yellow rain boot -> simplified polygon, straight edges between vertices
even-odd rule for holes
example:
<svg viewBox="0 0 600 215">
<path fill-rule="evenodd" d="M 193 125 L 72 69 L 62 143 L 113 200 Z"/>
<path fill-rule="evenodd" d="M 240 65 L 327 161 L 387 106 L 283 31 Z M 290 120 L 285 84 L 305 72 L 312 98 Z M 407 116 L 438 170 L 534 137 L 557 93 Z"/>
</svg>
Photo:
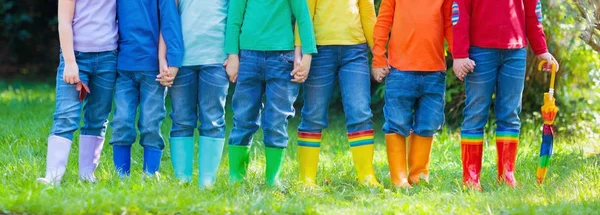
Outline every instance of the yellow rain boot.
<svg viewBox="0 0 600 215">
<path fill-rule="evenodd" d="M 391 180 L 394 187 L 411 187 L 408 181 L 407 162 L 406 137 L 395 133 L 391 133 L 385 135 L 386 146 Z"/>
<path fill-rule="evenodd" d="M 409 178 L 409 182 L 412 184 L 418 184 L 420 180 L 422 174 L 425 181 L 429 182 L 429 167 L 430 159 L 433 137 L 425 137 L 414 134 L 411 134 L 409 138 L 409 152 L 408 156 Z"/>
<path fill-rule="evenodd" d="M 374 146 L 374 133 L 372 129 L 363 131 L 348 133 L 348 137 L 351 148 L 354 163 L 357 170 L 359 182 L 364 185 L 380 187 L 381 185 L 376 179 L 372 162 L 373 162 Z"/>
<path fill-rule="evenodd" d="M 316 133 L 302 132 L 298 131 L 298 148 L 299 170 L 299 180 L 307 185 L 316 186 L 316 177 L 318 166 L 318 162 L 320 150 L 321 133 Z"/>
</svg>

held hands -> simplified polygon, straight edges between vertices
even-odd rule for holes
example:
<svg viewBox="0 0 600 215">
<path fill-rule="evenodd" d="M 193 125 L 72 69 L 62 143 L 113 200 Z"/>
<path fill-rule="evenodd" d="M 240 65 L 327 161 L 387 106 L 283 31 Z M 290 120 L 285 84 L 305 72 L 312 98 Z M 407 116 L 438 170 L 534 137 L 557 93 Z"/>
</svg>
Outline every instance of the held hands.
<svg viewBox="0 0 600 215">
<path fill-rule="evenodd" d="M 79 75 L 79 70 L 78 66 L 76 62 L 71 62 L 73 63 L 65 63 L 64 69 L 63 72 L 63 81 L 70 84 L 75 84 L 79 82 L 80 82 Z"/>
<path fill-rule="evenodd" d="M 382 68 L 372 68 L 371 73 L 375 80 L 379 83 L 381 83 L 386 76 L 390 73 L 390 69 L 389 67 L 386 67 Z"/>
<path fill-rule="evenodd" d="M 178 72 L 179 68 L 175 67 L 169 67 L 167 61 L 164 59 L 160 60 L 159 61 L 159 73 L 156 78 L 156 81 L 160 82 L 160 84 L 166 87 L 171 87 L 176 76 Z"/>
<path fill-rule="evenodd" d="M 544 65 L 543 70 L 547 72 L 550 72 L 552 67 L 552 63 L 556 65 L 556 71 L 559 71 L 559 64 L 555 58 L 554 59 L 553 55 L 547 52 L 536 56 L 540 61 L 545 60 L 547 63 Z"/>
<path fill-rule="evenodd" d="M 305 82 L 308 77 L 310 71 L 310 67 L 312 59 L 312 55 L 308 54 L 300 55 L 296 54 L 294 58 L 294 68 L 290 75 L 293 76 L 292 82 L 301 83 Z"/>
<path fill-rule="evenodd" d="M 454 59 L 453 67 L 453 71 L 456 76 L 460 81 L 464 81 L 464 79 L 469 72 L 473 72 L 474 69 L 476 65 L 474 61 L 469 58 L 461 58 L 457 59 Z"/>
<path fill-rule="evenodd" d="M 234 54 L 230 54 L 228 57 L 228 58 L 223 64 L 226 70 L 226 72 L 230 82 L 235 83 L 237 82 L 239 68 L 240 64 L 239 59 L 239 55 Z"/>
</svg>

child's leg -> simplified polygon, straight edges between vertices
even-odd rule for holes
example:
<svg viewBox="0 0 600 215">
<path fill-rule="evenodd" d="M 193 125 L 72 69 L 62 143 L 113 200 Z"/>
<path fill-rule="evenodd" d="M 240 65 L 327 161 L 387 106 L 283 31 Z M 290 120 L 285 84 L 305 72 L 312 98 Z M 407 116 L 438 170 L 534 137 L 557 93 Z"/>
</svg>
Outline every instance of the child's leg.
<svg viewBox="0 0 600 215">
<path fill-rule="evenodd" d="M 433 136 L 442 127 L 444 120 L 444 112 L 446 72 L 422 72 L 423 82 L 421 95 L 417 100 L 415 107 L 415 119 L 413 127 L 413 135 L 409 140 L 409 152 L 408 156 L 409 176 L 410 183 L 418 183 L 422 173 L 427 182 L 429 178 L 429 165 Z"/>
<path fill-rule="evenodd" d="M 465 78 L 465 90 L 466 96 L 465 107 L 463 111 L 464 118 L 461 131 L 461 149 L 463 168 L 463 182 L 467 185 L 478 189 L 480 188 L 479 181 L 483 150 L 483 138 L 484 128 L 488 120 L 490 107 L 494 90 L 496 85 L 497 75 L 497 70 L 500 66 L 499 57 L 499 51 L 496 49 L 491 49 L 470 47 L 470 58 L 476 62 L 476 66 L 473 72 L 467 74 Z"/>
<path fill-rule="evenodd" d="M 406 138 L 410 133 L 413 122 L 413 109 L 418 96 L 419 78 L 415 72 L 406 72 L 393 69 L 386 79 L 385 100 L 384 110 L 385 122 L 383 126 L 383 130 L 386 134 L 386 145 L 390 170 L 390 174 L 393 186 L 400 187 L 409 187 L 408 181 L 406 145 Z"/>
<path fill-rule="evenodd" d="M 108 121 L 108 118 L 112 108 L 113 95 L 116 77 L 117 55 L 117 51 L 107 51 L 99 54 L 95 59 L 95 71 L 90 75 L 88 84 L 91 93 L 88 94 L 83 108 L 84 112 L 84 125 L 81 130 L 79 153 L 79 175 L 82 180 L 95 181 L 94 172 L 98 165 L 104 142 L 104 138 Z"/>
<path fill-rule="evenodd" d="M 498 160 L 498 180 L 507 182 L 509 186 L 515 187 L 517 183 L 514 173 L 517 155 L 517 149 L 519 140 L 520 122 L 519 116 L 522 104 L 522 94 L 524 85 L 526 62 L 526 48 L 503 51 L 503 65 L 500 67 L 497 82 L 495 109 L 497 129 L 496 136 L 496 141 Z"/>
<path fill-rule="evenodd" d="M 158 71 L 144 71 L 136 73 L 140 81 L 140 111 L 138 125 L 140 132 L 140 143 L 144 149 L 144 155 L 143 168 L 144 172 L 150 175 L 154 175 L 158 172 L 162 155 L 162 151 L 165 145 L 160 128 L 164 119 L 166 116 L 165 99 L 167 91 L 165 87 L 155 80 L 158 73 Z"/>
<path fill-rule="evenodd" d="M 74 132 L 79 128 L 81 105 L 79 98 L 79 93 L 76 88 L 76 84 L 71 84 L 64 82 L 63 75 L 65 63 L 61 53 L 60 58 L 60 63 L 57 71 L 56 84 L 56 108 L 54 114 L 54 121 L 50 136 L 48 139 L 48 143 L 46 165 L 46 176 L 37 180 L 41 182 L 58 185 L 61 181 L 62 177 L 65 172 Z M 88 76 L 90 69 L 90 55 L 76 51 L 76 60 L 80 70 L 79 75 L 81 81 L 88 83 Z"/>
<path fill-rule="evenodd" d="M 368 64 L 367 51 L 368 49 L 366 44 L 359 44 L 361 45 L 342 46 L 341 66 L 339 72 L 339 76 L 342 99 L 345 114 L 349 140 L 359 178 L 362 184 L 367 179 L 371 185 L 379 185 L 375 175 L 372 162 L 373 158 L 374 146 L 373 132 L 371 119 L 372 115 L 370 107 L 371 98 L 370 95 L 370 73 Z M 368 135 L 363 135 L 355 136 L 360 133 L 368 133 Z"/>
<path fill-rule="evenodd" d="M 298 154 L 300 169 L 300 180 L 309 184 L 315 184 L 318 165 L 318 160 L 320 151 L 321 135 L 322 130 L 328 126 L 328 108 L 332 93 L 336 84 L 337 70 L 339 66 L 338 59 L 339 52 L 336 46 L 318 46 L 319 53 L 313 56 L 310 73 L 303 85 L 304 89 L 303 93 L 304 103 L 302 110 L 302 120 L 298 128 Z"/>
<path fill-rule="evenodd" d="M 288 120 L 294 116 L 295 112 L 293 105 L 297 97 L 300 85 L 291 81 L 292 77 L 290 74 L 293 68 L 293 52 L 268 52 L 266 60 L 267 65 L 265 74 L 266 84 L 265 95 L 266 99 L 262 121 L 262 126 L 264 134 L 264 142 L 266 149 L 266 157 L 267 161 L 266 172 L 266 182 L 270 185 L 278 185 L 281 170 L 285 156 L 285 148 L 287 147 L 288 139 L 287 126 L 288 128 Z"/>
<path fill-rule="evenodd" d="M 198 163 L 199 171 L 199 182 L 201 186 L 210 186 L 214 184 L 223 152 L 226 122 L 225 121 L 225 106 L 229 85 L 229 81 L 224 67 L 220 64 L 202 66 L 198 80 L 199 84 L 198 93 L 198 102 L 200 113 L 198 117 L 200 121 L 199 132 L 199 146 L 200 150 Z"/>
<path fill-rule="evenodd" d="M 262 99 L 264 91 L 264 57 L 262 53 L 257 51 L 242 50 L 240 54 L 240 66 L 236 85 L 232 100 L 232 107 L 234 114 L 233 120 L 234 126 L 229 137 L 229 154 L 230 176 L 230 181 L 240 181 L 245 177 L 249 158 L 250 145 L 254 134 L 258 129 L 260 124 L 260 111 L 262 107 Z"/>
<path fill-rule="evenodd" d="M 192 180 L 194 153 L 194 131 L 197 125 L 198 103 L 198 77 L 199 67 L 186 67 L 180 69 L 174 81 L 173 86 L 169 89 L 171 97 L 172 109 L 170 116 L 172 120 L 172 125 L 169 142 L 172 162 L 176 178 L 186 182 Z"/>
<path fill-rule="evenodd" d="M 114 116 L 111 123 L 112 135 L 110 143 L 113 147 L 113 159 L 115 167 L 119 176 L 126 176 L 130 174 L 131 145 L 135 142 L 137 134 L 135 128 L 135 121 L 140 98 L 139 83 L 134 72 L 130 71 L 118 71 L 115 87 L 114 99 L 115 107 Z"/>
</svg>

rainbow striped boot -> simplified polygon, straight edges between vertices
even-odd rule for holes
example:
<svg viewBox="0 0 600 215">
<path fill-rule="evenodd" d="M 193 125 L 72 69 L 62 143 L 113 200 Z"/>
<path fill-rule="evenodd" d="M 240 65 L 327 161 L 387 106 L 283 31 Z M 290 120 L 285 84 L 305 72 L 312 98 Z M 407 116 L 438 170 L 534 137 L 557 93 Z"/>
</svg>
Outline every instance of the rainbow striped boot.
<svg viewBox="0 0 600 215">
<path fill-rule="evenodd" d="M 513 187 L 517 186 L 517 182 L 515 178 L 515 170 L 519 137 L 519 129 L 511 129 L 497 128 L 496 135 L 496 142 L 498 161 L 497 160 L 498 176 L 498 181 L 501 183 L 506 182 L 508 186 Z"/>
<path fill-rule="evenodd" d="M 353 156 L 353 160 L 358 174 L 358 179 L 361 184 L 369 186 L 373 186 L 380 187 L 381 185 L 376 179 L 372 162 L 373 161 L 374 147 L 374 130 L 365 130 L 347 134 L 349 142 Z"/>
<path fill-rule="evenodd" d="M 318 166 L 319 155 L 320 151 L 321 133 L 314 133 L 298 131 L 298 147 L 299 169 L 300 173 L 299 176 L 299 180 L 307 185 L 316 186 L 316 177 Z"/>
<path fill-rule="evenodd" d="M 464 129 L 461 133 L 461 156 L 463 168 L 463 181 L 464 185 L 470 188 L 481 191 L 480 179 L 480 175 L 482 163 L 483 149 L 483 130 L 473 131 L 464 131 Z"/>
</svg>

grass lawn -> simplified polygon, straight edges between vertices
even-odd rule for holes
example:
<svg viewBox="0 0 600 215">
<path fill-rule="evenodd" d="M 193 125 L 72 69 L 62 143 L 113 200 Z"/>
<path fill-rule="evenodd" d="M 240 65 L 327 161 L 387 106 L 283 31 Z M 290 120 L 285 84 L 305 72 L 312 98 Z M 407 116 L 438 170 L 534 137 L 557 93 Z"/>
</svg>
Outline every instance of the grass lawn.
<svg viewBox="0 0 600 215">
<path fill-rule="evenodd" d="M 262 135 L 258 133 L 255 139 L 247 184 L 228 185 L 228 169 L 227 154 L 223 156 L 215 188 L 208 190 L 200 190 L 195 181 L 191 184 L 181 184 L 173 179 L 169 151 L 165 150 L 162 163 L 160 180 L 142 177 L 142 148 L 135 143 L 132 164 L 132 177 L 120 180 L 113 171 L 112 148 L 106 143 L 100 166 L 96 173 L 100 183 L 90 184 L 79 182 L 77 176 L 77 142 L 72 149 L 67 172 L 60 187 L 48 187 L 34 182 L 37 177 L 43 176 L 45 169 L 46 140 L 52 125 L 52 115 L 54 108 L 54 87 L 47 84 L 29 84 L 0 82 L 0 213 L 67 214 L 128 213 L 139 214 L 144 213 L 181 214 L 200 213 L 205 214 L 242 213 L 261 214 L 265 213 L 306 214 L 388 214 L 392 213 L 425 214 L 589 214 L 600 214 L 600 147 L 597 140 L 589 140 L 584 137 L 571 137 L 559 136 L 556 140 L 552 163 L 545 185 L 536 185 L 535 175 L 541 138 L 539 122 L 525 122 L 518 157 L 517 178 L 521 184 L 516 190 L 499 185 L 496 181 L 496 152 L 493 142 L 488 138 L 486 142 L 482 176 L 483 193 L 466 190 L 461 186 L 461 172 L 459 136 L 457 132 L 443 131 L 437 137 L 433 150 L 431 166 L 431 181 L 409 190 L 391 190 L 380 116 L 376 118 L 376 149 L 374 163 L 378 179 L 384 184 L 385 189 L 372 189 L 359 186 L 355 180 L 356 176 L 345 135 L 344 118 L 338 114 L 330 119 L 330 128 L 325 131 L 318 176 L 320 187 L 311 189 L 297 183 L 296 128 L 298 124 L 298 117 L 290 123 L 290 142 L 283 175 L 284 189 L 271 188 L 264 185 L 264 155 L 261 143 Z M 166 137 L 171 121 L 167 119 L 163 126 L 163 133 Z M 232 113 L 228 113 L 228 121 L 230 126 Z"/>
</svg>

